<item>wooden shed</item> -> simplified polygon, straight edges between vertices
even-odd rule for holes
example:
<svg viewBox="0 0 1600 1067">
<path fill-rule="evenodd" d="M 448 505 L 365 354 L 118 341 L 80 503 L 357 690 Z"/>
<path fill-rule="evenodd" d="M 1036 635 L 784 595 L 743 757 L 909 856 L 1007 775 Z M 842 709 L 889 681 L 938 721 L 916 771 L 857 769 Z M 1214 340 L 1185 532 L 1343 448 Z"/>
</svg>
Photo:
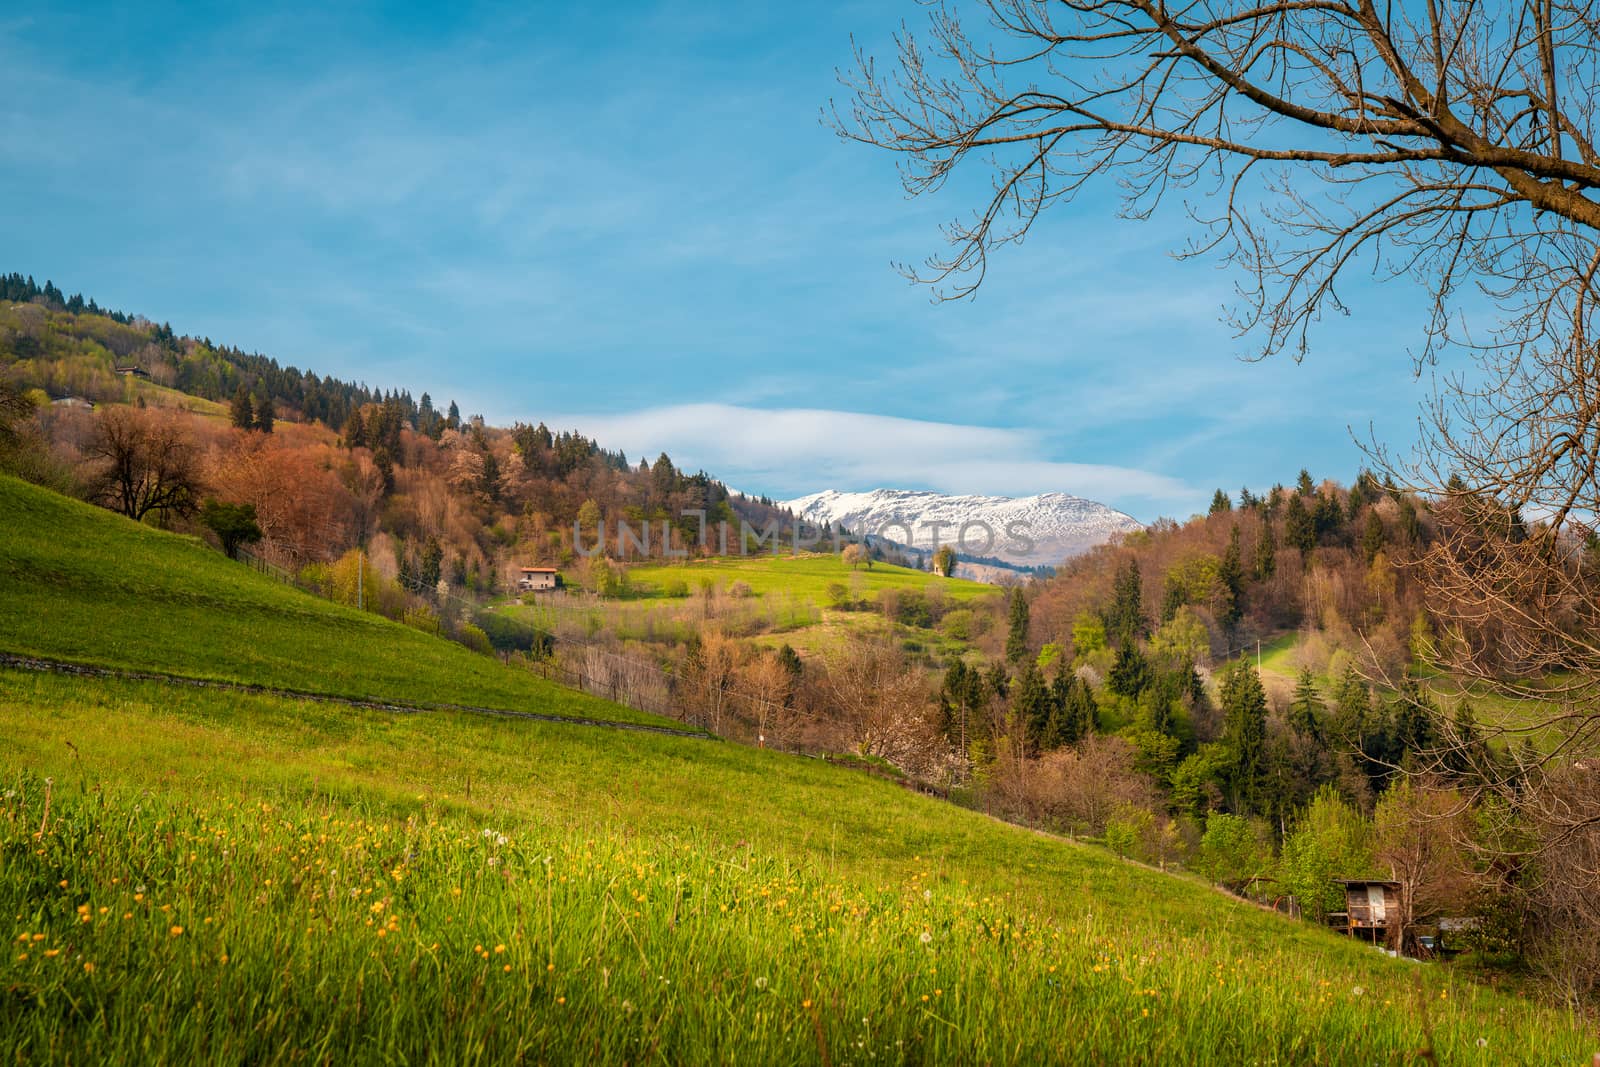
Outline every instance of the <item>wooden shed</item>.
<svg viewBox="0 0 1600 1067">
<path fill-rule="evenodd" d="M 1363 879 L 1334 879 L 1345 888 L 1346 910 L 1329 914 L 1329 924 L 1351 936 L 1376 943 L 1387 942 L 1399 927 L 1401 919 L 1400 896 L 1401 885 L 1398 881 Z"/>
</svg>

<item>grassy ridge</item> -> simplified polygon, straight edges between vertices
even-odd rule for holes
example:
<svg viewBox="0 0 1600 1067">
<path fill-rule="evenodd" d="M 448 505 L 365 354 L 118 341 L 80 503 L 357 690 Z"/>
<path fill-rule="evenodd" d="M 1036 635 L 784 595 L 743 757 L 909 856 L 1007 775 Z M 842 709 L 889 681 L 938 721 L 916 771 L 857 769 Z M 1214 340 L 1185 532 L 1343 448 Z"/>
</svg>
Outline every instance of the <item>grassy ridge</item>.
<svg viewBox="0 0 1600 1067">
<path fill-rule="evenodd" d="M 0 965 L 0 1046 L 9 1058 L 276 1061 L 296 1053 L 341 1061 L 563 1059 L 581 1055 L 599 1062 L 1012 1062 L 1275 1063 L 1400 1062 L 1431 1048 L 1443 1063 L 1581 1063 L 1598 1040 L 1570 1017 L 1462 982 L 1447 969 L 1400 962 L 1311 927 L 1225 899 L 1195 881 L 1128 865 L 1096 850 L 1033 834 L 823 764 L 730 746 L 448 714 L 396 717 L 275 698 L 0 671 L 0 907 L 13 924 Z M 42 775 L 53 778 L 47 822 Z"/>
<path fill-rule="evenodd" d="M 445 641 L 366 613 L 320 600 L 253 572 L 201 544 L 137 524 L 101 510 L 0 475 L 0 633 L 0 650 L 134 669 L 151 669 L 224 681 L 378 700 L 456 703 L 665 725 L 673 723 L 562 688 Z"/>
</svg>

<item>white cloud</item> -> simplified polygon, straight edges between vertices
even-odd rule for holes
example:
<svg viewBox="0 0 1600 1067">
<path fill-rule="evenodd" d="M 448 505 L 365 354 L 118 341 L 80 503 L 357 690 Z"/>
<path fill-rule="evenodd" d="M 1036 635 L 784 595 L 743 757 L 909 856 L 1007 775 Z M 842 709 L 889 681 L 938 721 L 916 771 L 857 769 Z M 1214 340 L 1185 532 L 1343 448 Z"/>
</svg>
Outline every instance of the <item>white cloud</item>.
<svg viewBox="0 0 1600 1067">
<path fill-rule="evenodd" d="M 787 497 L 823 489 L 926 488 L 944 492 L 1021 496 L 1050 491 L 1067 492 L 1149 516 L 1154 510 L 1183 512 L 1204 502 L 1197 490 L 1167 475 L 1132 468 L 1051 460 L 1035 434 L 1022 430 L 938 422 L 825 409 L 766 409 L 711 403 L 666 406 L 621 414 L 571 414 L 552 420 L 552 428 L 576 428 L 610 448 L 621 448 L 635 461 L 666 451 L 681 468 L 702 468 L 746 490 Z"/>
</svg>

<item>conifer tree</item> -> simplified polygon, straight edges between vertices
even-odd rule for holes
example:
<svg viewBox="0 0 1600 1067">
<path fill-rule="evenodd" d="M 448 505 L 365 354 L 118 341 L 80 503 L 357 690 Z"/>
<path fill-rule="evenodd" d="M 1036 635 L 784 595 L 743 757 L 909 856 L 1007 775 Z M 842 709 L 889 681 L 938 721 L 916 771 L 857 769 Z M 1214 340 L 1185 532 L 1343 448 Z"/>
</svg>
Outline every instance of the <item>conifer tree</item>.
<svg viewBox="0 0 1600 1067">
<path fill-rule="evenodd" d="M 1299 473 L 1296 485 L 1298 494 L 1302 496 L 1309 496 L 1315 493 L 1315 485 L 1309 473 L 1306 469 L 1302 469 Z"/>
<path fill-rule="evenodd" d="M 254 409 L 247 389 L 241 384 L 236 391 L 230 405 L 230 413 L 232 424 L 236 429 L 247 430 L 252 429 L 254 425 Z"/>
<path fill-rule="evenodd" d="M 341 439 L 346 447 L 351 449 L 367 446 L 365 426 L 360 410 L 352 408 L 345 420 L 341 432 Z"/>
<path fill-rule="evenodd" d="M 1258 673 L 1247 661 L 1239 660 L 1226 670 L 1220 692 L 1223 716 L 1222 737 L 1229 758 L 1228 782 L 1235 811 L 1242 813 L 1257 810 L 1266 736 L 1266 700 Z"/>
<path fill-rule="evenodd" d="M 1313 673 L 1309 668 L 1302 668 L 1298 676 L 1296 688 L 1288 710 L 1288 721 L 1291 728 L 1303 736 L 1313 741 L 1320 741 L 1323 707 Z"/>
<path fill-rule="evenodd" d="M 1362 535 L 1362 549 L 1366 563 L 1370 566 L 1379 552 L 1383 550 L 1385 542 L 1385 529 L 1383 521 L 1375 509 L 1370 509 L 1367 514 Z"/>
<path fill-rule="evenodd" d="M 1252 568 L 1254 578 L 1258 581 L 1266 581 L 1275 575 L 1277 543 L 1274 525 L 1269 519 L 1264 517 L 1260 527 L 1260 534 L 1256 543 Z"/>
<path fill-rule="evenodd" d="M 1120 647 L 1112 667 L 1107 676 L 1106 687 L 1112 693 L 1131 698 L 1137 698 L 1151 683 L 1153 679 L 1149 664 L 1133 642 L 1127 642 Z"/>
<path fill-rule="evenodd" d="M 1222 586 L 1224 599 L 1217 619 L 1231 633 L 1243 616 L 1243 578 L 1239 526 L 1235 523 L 1231 529 L 1229 543 L 1218 570 L 1218 578 Z"/>
<path fill-rule="evenodd" d="M 1303 560 L 1308 559 L 1315 544 L 1315 531 L 1311 517 L 1298 494 L 1291 494 L 1289 498 L 1285 510 L 1284 522 L 1285 540 L 1288 546 L 1299 550 Z"/>
<path fill-rule="evenodd" d="M 255 407 L 254 428 L 263 433 L 270 434 L 274 432 L 276 418 L 274 405 L 271 397 L 267 396 L 258 401 Z"/>
<path fill-rule="evenodd" d="M 1229 496 L 1220 488 L 1215 491 L 1208 513 L 1214 515 L 1220 512 L 1230 511 L 1233 508 Z"/>
<path fill-rule="evenodd" d="M 1148 620 L 1142 606 L 1142 578 L 1137 560 L 1130 558 L 1120 565 L 1114 578 L 1112 603 L 1104 615 L 1106 635 L 1110 643 L 1115 646 L 1130 644 L 1148 633 Z"/>
<path fill-rule="evenodd" d="M 1019 664 L 1025 659 L 1029 658 L 1028 634 L 1030 621 L 1028 604 L 1021 588 L 1013 589 L 1010 607 L 1010 624 L 1005 649 L 1006 660 L 1014 665 Z"/>
<path fill-rule="evenodd" d="M 1051 719 L 1052 703 L 1050 693 L 1043 676 L 1036 663 L 1030 659 L 1023 666 L 1013 687 L 1011 702 L 1011 711 L 1016 720 L 1025 730 L 1029 747 L 1035 752 L 1044 750 Z"/>
</svg>

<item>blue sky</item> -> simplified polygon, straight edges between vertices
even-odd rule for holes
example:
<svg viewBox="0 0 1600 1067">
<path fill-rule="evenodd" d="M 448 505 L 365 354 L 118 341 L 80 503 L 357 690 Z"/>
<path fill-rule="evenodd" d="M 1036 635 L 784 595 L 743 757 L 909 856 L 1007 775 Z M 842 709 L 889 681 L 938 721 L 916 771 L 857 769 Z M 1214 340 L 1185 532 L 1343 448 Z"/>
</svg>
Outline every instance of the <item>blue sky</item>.
<svg viewBox="0 0 1600 1067">
<path fill-rule="evenodd" d="M 888 155 L 839 141 L 819 120 L 855 37 L 882 59 L 899 21 L 923 17 L 915 3 L 699 3 L 447 7 L 88 7 L 0 17 L 0 270 L 20 270 L 118 306 L 312 370 L 449 399 L 502 425 L 517 419 L 580 429 L 636 457 L 662 451 L 746 490 L 787 497 L 825 488 L 899 487 L 1013 494 L 1064 490 L 1104 501 L 1145 520 L 1203 509 L 1214 488 L 1289 482 L 1301 467 L 1346 481 L 1362 462 L 1350 430 L 1405 444 L 1424 391 L 1410 369 L 1421 294 L 1400 284 L 1346 286 L 1353 314 L 1321 326 L 1308 361 L 1242 362 L 1253 349 L 1220 322 L 1235 279 L 1214 264 L 1172 260 L 1188 230 L 1178 209 L 1143 223 L 1119 219 L 1109 188 L 1052 212 L 1023 246 L 1001 252 L 976 300 L 938 305 L 890 267 L 941 249 L 938 224 L 970 207 L 980 174 L 933 199 L 906 200 Z"/>
</svg>

